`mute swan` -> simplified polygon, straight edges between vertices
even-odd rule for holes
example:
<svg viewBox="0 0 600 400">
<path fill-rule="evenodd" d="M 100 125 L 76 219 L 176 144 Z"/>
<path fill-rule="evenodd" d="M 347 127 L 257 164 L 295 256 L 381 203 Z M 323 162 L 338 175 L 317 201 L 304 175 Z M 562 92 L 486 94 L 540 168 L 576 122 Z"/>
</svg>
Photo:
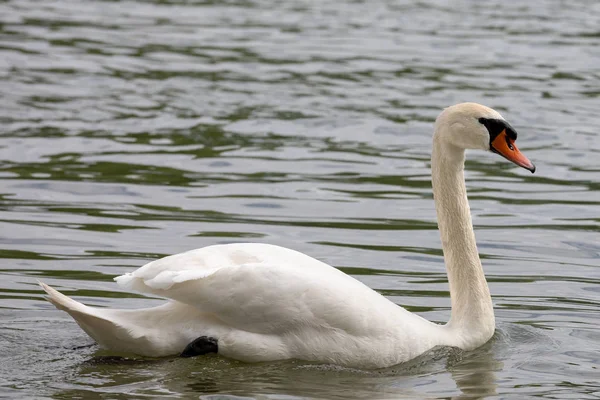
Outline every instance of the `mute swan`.
<svg viewBox="0 0 600 400">
<path fill-rule="evenodd" d="M 492 302 L 477 250 L 463 176 L 465 149 L 490 150 L 534 173 L 536 167 L 515 147 L 516 131 L 494 110 L 472 102 L 447 107 L 436 120 L 431 164 L 433 191 L 451 295 L 451 319 L 446 325 L 435 324 L 398 306 L 360 282 L 336 269 L 307 255 L 274 245 L 251 243 L 215 245 L 162 258 L 114 279 L 121 287 L 171 299 L 158 307 L 134 310 L 118 310 L 85 306 L 40 282 L 51 303 L 70 314 L 86 333 L 107 349 L 154 357 L 173 355 L 192 356 L 214 352 L 233 359 L 250 362 L 298 359 L 368 369 L 386 367 L 407 361 L 436 346 L 454 346 L 467 350 L 475 349 L 489 340 L 496 329 Z"/>
</svg>

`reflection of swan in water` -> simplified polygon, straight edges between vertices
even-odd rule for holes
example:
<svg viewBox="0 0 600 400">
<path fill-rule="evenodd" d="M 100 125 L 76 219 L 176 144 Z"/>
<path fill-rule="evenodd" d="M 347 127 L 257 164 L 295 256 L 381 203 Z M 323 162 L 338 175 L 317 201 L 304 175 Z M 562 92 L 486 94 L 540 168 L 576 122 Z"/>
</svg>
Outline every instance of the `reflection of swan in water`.
<svg viewBox="0 0 600 400">
<path fill-rule="evenodd" d="M 495 371 L 500 371 L 504 364 L 493 357 L 493 345 L 489 343 L 478 349 L 477 354 L 473 354 L 457 363 L 451 364 L 448 368 L 452 377 L 461 393 L 456 399 L 480 399 L 497 394 L 497 379 Z"/>
<path fill-rule="evenodd" d="M 67 374 L 66 387 L 74 387 L 60 392 L 61 397 L 69 398 L 85 396 L 88 391 L 135 396 L 139 394 L 164 396 L 165 393 L 194 396 L 210 394 L 238 395 L 242 398 L 267 398 L 282 393 L 300 398 L 393 399 L 438 398 L 477 399 L 496 394 L 496 372 L 502 368 L 502 363 L 495 360 L 495 355 L 507 348 L 496 338 L 474 352 L 465 352 L 455 348 L 438 347 L 404 364 L 376 371 L 359 370 L 320 364 L 311 364 L 295 361 L 254 364 L 247 364 L 216 357 L 207 357 L 191 362 L 185 359 L 165 359 L 129 358 L 97 355 L 76 366 L 77 374 Z"/>
<path fill-rule="evenodd" d="M 212 246 L 160 259 L 116 279 L 118 284 L 126 288 L 173 299 L 160 307 L 138 310 L 118 310 L 87 307 L 42 284 L 53 304 L 71 314 L 83 329 L 101 345 L 109 349 L 151 356 L 164 356 L 182 353 L 187 356 L 215 352 L 241 361 L 272 361 L 292 358 L 363 368 L 388 367 L 414 358 L 436 346 L 453 346 L 468 350 L 479 347 L 490 339 L 495 327 L 492 302 L 475 243 L 463 173 L 465 149 L 490 150 L 533 172 L 536 168 L 515 146 L 516 132 L 495 110 L 473 103 L 464 103 L 445 109 L 436 120 L 432 157 L 432 183 L 449 281 L 452 304 L 451 320 L 445 326 L 432 323 L 396 305 L 363 284 L 338 270 L 301 253 L 272 245 L 252 243 Z"/>
</svg>

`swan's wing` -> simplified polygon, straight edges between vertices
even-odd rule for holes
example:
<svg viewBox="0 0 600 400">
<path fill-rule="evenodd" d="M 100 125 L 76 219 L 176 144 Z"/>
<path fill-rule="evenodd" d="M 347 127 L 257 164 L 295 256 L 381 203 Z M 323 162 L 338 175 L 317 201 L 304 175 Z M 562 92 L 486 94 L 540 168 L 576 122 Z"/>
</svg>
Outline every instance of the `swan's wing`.
<svg viewBox="0 0 600 400">
<path fill-rule="evenodd" d="M 184 254 L 168 257 L 151 263 L 129 274 L 116 278 L 117 282 L 124 287 L 173 299 L 212 314 L 231 327 L 258 333 L 274 333 L 289 332 L 309 326 L 315 328 L 340 329 L 357 334 L 371 334 L 373 329 L 384 328 L 381 324 L 390 318 L 385 318 L 386 312 L 391 312 L 391 306 L 396 314 L 398 307 L 350 276 L 307 256 L 286 249 L 278 248 L 283 254 L 283 260 L 279 257 L 257 256 L 258 261 L 237 264 L 211 254 L 217 263 L 209 265 L 205 257 L 198 261 L 198 254 Z M 271 263 L 275 258 L 279 263 Z M 178 262 L 191 262 L 185 265 Z M 259 247 L 251 249 L 266 250 Z"/>
<path fill-rule="evenodd" d="M 169 256 L 153 261 L 130 273 L 117 278 L 117 282 L 137 291 L 154 293 L 153 290 L 167 290 L 174 284 L 190 280 L 203 278 L 212 274 L 218 270 L 248 264 L 269 264 L 276 265 L 280 264 L 302 269 L 327 269 L 337 271 L 332 267 L 300 252 L 274 245 L 255 243 L 237 243 L 224 245 L 214 245 Z"/>
</svg>

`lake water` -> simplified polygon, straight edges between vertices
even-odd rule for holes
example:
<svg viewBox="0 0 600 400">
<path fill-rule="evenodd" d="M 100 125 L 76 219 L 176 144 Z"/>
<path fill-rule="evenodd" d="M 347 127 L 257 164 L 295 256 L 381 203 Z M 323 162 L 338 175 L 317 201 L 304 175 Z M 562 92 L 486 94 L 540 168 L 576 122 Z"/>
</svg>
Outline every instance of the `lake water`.
<svg viewBox="0 0 600 400">
<path fill-rule="evenodd" d="M 596 0 L 516 2 L 496 1 L 208 1 L 51 1 L 9 0 L 0 4 L 0 398 L 142 398 L 260 399 L 507 398 L 589 399 L 600 397 L 600 7 Z M 473 100 L 500 110 L 520 134 L 518 146 L 539 167 L 535 176 L 492 154 L 469 153 L 467 181 L 478 244 L 495 304 L 498 332 L 488 344 L 472 353 L 442 348 L 405 365 L 381 371 L 365 372 L 293 361 L 252 366 L 214 356 L 189 359 L 122 359 L 101 352 L 68 316 L 44 300 L 37 278 L 89 305 L 132 308 L 158 305 L 161 301 L 121 291 L 111 278 L 162 256 L 212 244 L 245 241 L 267 242 L 297 249 L 342 269 L 407 309 L 440 323 L 449 319 L 449 296 L 430 185 L 430 147 L 433 120 L 444 106 Z"/>
</svg>

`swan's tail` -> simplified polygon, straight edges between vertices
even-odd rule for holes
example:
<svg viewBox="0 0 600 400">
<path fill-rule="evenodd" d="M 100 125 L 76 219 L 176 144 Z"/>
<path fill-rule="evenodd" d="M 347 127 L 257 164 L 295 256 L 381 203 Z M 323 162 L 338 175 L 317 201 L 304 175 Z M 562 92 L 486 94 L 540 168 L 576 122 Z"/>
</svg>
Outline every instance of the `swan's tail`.
<svg viewBox="0 0 600 400">
<path fill-rule="evenodd" d="M 111 319 L 111 310 L 106 310 L 87 306 L 78 302 L 54 289 L 43 282 L 38 282 L 48 295 L 47 299 L 55 306 L 59 309 L 65 311 L 71 315 L 82 329 L 99 344 L 103 347 L 110 348 L 119 348 L 118 341 L 131 339 L 131 332 L 115 320 L 114 314 Z"/>
<path fill-rule="evenodd" d="M 124 310 L 90 307 L 78 302 L 39 281 L 40 285 L 48 295 L 47 299 L 60 310 L 64 310 L 71 315 L 82 329 L 102 347 L 115 351 L 124 352 L 156 357 L 179 354 L 191 340 L 199 335 L 194 336 L 195 332 L 203 332 L 202 313 L 192 307 L 179 302 L 171 301 L 157 307 L 132 310 Z M 183 333 L 191 329 L 187 336 Z"/>
<path fill-rule="evenodd" d="M 90 308 L 66 296 L 44 283 L 40 281 L 37 282 L 48 295 L 47 300 L 48 300 L 59 309 L 69 312 L 77 312 L 81 313 L 87 311 L 86 309 Z"/>
</svg>

